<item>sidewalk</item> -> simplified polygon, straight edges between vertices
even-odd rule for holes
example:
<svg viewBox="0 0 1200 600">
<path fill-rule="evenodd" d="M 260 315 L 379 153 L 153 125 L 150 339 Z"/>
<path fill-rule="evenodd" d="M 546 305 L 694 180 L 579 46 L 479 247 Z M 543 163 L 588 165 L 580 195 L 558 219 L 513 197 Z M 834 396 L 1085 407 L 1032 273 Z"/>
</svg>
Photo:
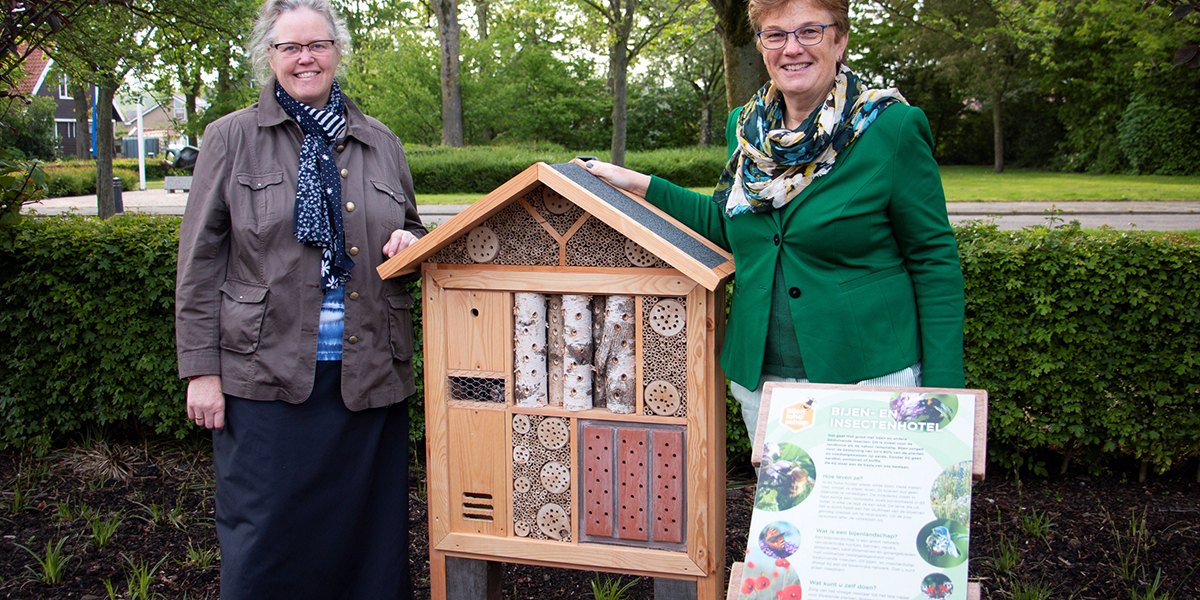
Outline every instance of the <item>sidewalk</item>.
<svg viewBox="0 0 1200 600">
<path fill-rule="evenodd" d="M 1152 230 L 1200 229 L 1200 201 L 1124 202 L 951 202 L 946 205 L 952 222 L 974 219 L 992 219 L 1003 229 L 1014 229 L 1042 222 L 1055 210 L 1061 211 L 1058 217 L 1068 220 L 1080 220 L 1083 227 L 1090 228 L 1106 225 L 1120 229 L 1134 228 Z M 159 214 L 182 215 L 187 202 L 187 194 L 182 192 L 169 193 L 164 190 L 125 191 L 122 196 L 124 210 Z M 54 215 L 74 211 L 84 215 L 97 215 L 96 199 L 94 195 L 50 199 L 26 206 L 24 212 L 35 212 L 41 215 Z M 418 205 L 419 213 L 425 222 L 443 223 L 470 205 Z"/>
</svg>

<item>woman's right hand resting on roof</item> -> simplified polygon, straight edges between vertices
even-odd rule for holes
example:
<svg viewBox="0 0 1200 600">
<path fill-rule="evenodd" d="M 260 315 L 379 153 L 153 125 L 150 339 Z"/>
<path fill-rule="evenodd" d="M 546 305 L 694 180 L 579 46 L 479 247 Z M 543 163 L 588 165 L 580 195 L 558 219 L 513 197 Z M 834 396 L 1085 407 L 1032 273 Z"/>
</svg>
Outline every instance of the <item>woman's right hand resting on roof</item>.
<svg viewBox="0 0 1200 600">
<path fill-rule="evenodd" d="M 612 185 L 642 197 L 646 195 L 651 178 L 647 175 L 595 159 L 585 161 L 585 166 L 592 174 L 602 178 Z"/>
</svg>

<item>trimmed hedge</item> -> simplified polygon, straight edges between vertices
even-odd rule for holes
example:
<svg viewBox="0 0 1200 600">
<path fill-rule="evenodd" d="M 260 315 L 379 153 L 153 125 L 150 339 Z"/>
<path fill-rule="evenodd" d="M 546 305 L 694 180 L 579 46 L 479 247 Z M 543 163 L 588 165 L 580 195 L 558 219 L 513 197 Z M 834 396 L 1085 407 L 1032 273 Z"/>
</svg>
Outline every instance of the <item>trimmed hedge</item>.
<svg viewBox="0 0 1200 600">
<path fill-rule="evenodd" d="M 462 148 L 413 146 L 406 149 L 415 189 L 422 193 L 474 193 L 487 194 L 538 161 L 554 164 L 566 162 L 578 155 L 593 155 L 607 161 L 611 155 L 607 152 L 593 152 L 575 153 L 554 145 L 542 144 L 529 146 L 474 146 Z M 655 173 L 680 185 L 691 187 L 711 186 L 718 178 L 726 161 L 724 148 L 712 147 L 691 147 L 687 148 L 628 153 L 626 163 L 629 168 L 648 173 Z"/>
<path fill-rule="evenodd" d="M 1163 471 L 1200 453 L 1200 240 L 1146 232 L 1083 232 L 1074 227 L 1001 233 L 992 226 L 974 225 L 957 229 L 967 288 L 966 361 L 968 385 L 990 391 L 989 455 L 999 466 L 1045 472 L 1045 450 L 1075 456 L 1092 471 L 1103 471 L 1119 456 L 1146 461 Z M 108 425 L 180 437 L 193 430 L 183 411 L 184 384 L 175 377 L 173 298 L 178 218 L 129 214 L 103 221 L 76 216 L 26 220 L 17 230 L 13 252 L 0 253 L 0 337 L 11 340 L 0 354 L 0 446 L 50 443 L 53 439 Z M 749 448 L 735 402 L 727 399 L 728 451 L 737 457 Z M 423 437 L 423 404 L 418 351 L 418 397 L 411 404 L 414 443 Z"/>
<path fill-rule="evenodd" d="M 49 197 L 66 197 L 96 194 L 96 169 L 94 165 L 80 164 L 78 165 L 46 165 L 42 167 L 46 174 Z M 139 180 L 136 165 L 132 171 L 114 164 L 113 175 L 121 179 L 123 190 L 133 190 L 138 188 Z"/>
</svg>

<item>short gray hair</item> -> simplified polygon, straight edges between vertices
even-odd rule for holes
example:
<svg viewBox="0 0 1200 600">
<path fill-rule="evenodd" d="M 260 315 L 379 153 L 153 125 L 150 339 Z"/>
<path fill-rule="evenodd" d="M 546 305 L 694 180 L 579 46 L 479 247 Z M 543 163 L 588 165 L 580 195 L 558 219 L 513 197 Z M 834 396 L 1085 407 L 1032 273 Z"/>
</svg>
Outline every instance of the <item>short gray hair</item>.
<svg viewBox="0 0 1200 600">
<path fill-rule="evenodd" d="M 255 75 L 261 84 L 266 85 L 273 79 L 274 75 L 269 63 L 270 46 L 275 43 L 275 27 L 279 17 L 285 13 L 301 8 L 308 8 L 321 15 L 326 19 L 331 35 L 337 43 L 339 61 L 335 75 L 340 76 L 344 73 L 345 63 L 342 59 L 346 58 L 351 52 L 351 37 L 345 19 L 336 11 L 328 0 L 266 0 L 261 7 L 253 28 L 252 35 L 247 49 Z"/>
</svg>

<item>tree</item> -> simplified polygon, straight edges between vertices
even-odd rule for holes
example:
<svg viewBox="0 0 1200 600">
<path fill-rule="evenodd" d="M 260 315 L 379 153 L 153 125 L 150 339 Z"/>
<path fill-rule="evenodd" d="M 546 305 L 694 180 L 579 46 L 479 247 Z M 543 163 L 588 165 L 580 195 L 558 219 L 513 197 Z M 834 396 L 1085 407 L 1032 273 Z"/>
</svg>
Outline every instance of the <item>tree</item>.
<svg viewBox="0 0 1200 600">
<path fill-rule="evenodd" d="M 600 18 L 606 34 L 605 40 L 609 62 L 609 79 L 613 104 L 611 116 L 612 127 L 611 160 L 614 164 L 624 165 L 627 137 L 627 87 L 629 67 L 641 51 L 690 7 L 694 0 L 579 0 L 584 7 Z"/>
<path fill-rule="evenodd" d="M 652 63 L 650 70 L 660 81 L 669 81 L 675 86 L 692 91 L 696 113 L 696 144 L 702 146 L 710 145 L 713 141 L 715 101 L 724 95 L 725 88 L 723 51 L 720 38 L 716 31 L 716 18 L 707 4 L 696 4 L 658 39 L 646 52 Z M 725 122 L 720 119 L 718 125 Z"/>
<path fill-rule="evenodd" d="M 463 106 L 461 86 L 459 80 L 460 64 L 460 29 L 458 21 L 458 7 L 457 0 L 429 0 L 437 19 L 440 48 L 440 75 L 442 106 L 442 144 L 454 147 L 462 147 L 464 143 Z"/>
<path fill-rule="evenodd" d="M 364 112 L 378 119 L 392 130 L 405 143 L 435 144 L 439 141 L 441 128 L 437 47 L 430 40 L 407 28 L 399 28 L 388 32 L 379 32 L 378 38 L 360 40 L 348 71 L 346 91 L 360 106 Z"/>
<path fill-rule="evenodd" d="M 55 136 L 54 101 L 43 97 L 36 97 L 27 102 L 14 98 L 0 100 L 5 107 L 0 113 L 0 118 L 4 126 L 0 128 L 0 147 L 6 148 L 25 158 L 51 160 L 55 158 L 58 144 Z"/>
<path fill-rule="evenodd" d="M 0 35 L 0 85 L 0 96 L 8 96 L 15 85 L 11 75 L 28 57 L 35 49 L 41 47 L 48 38 L 62 31 L 72 22 L 78 12 L 86 7 L 98 4 L 108 4 L 108 0 L 11 0 L 7 3 Z M 126 2 L 118 0 L 113 4 Z"/>
<path fill-rule="evenodd" d="M 1196 18 L 1200 13 L 1200 0 L 1163 0 L 1173 6 L 1170 16 L 1178 21 L 1186 23 L 1195 28 L 1200 28 L 1200 22 Z M 1185 45 L 1176 50 L 1174 57 L 1174 66 L 1184 66 L 1195 69 L 1200 67 L 1200 45 L 1193 42 Z M 1158 2 L 1157 0 L 1146 0 L 1143 4 L 1143 11 Z"/>
<path fill-rule="evenodd" d="M 748 0 L 708 0 L 716 13 L 717 21 L 715 29 L 721 39 L 723 55 L 727 108 L 730 112 L 735 108 L 744 104 L 767 82 L 769 76 L 761 56 L 757 49 L 755 32 L 748 18 Z"/>
</svg>

